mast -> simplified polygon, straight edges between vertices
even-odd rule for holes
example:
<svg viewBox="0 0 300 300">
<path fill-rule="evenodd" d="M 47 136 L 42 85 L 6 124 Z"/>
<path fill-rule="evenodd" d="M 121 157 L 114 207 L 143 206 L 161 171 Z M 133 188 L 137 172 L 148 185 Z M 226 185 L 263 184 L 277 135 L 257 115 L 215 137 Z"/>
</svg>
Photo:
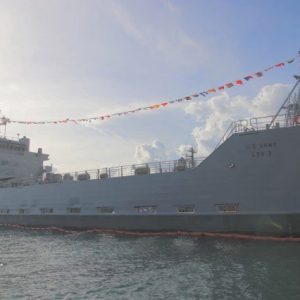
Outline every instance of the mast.
<svg viewBox="0 0 300 300">
<path fill-rule="evenodd" d="M 6 127 L 8 122 L 9 124 L 10 120 L 4 116 L 1 116 L 0 119 L 0 126 L 4 126 L 4 131 L 3 136 L 5 139 L 6 135 Z M 1 110 L 0 112 L 1 114 Z"/>
<path fill-rule="evenodd" d="M 192 146 L 189 150 L 186 151 L 191 154 L 189 155 L 187 155 L 191 162 L 191 166 L 193 167 L 195 166 L 195 162 L 194 155 L 196 152 Z"/>
</svg>

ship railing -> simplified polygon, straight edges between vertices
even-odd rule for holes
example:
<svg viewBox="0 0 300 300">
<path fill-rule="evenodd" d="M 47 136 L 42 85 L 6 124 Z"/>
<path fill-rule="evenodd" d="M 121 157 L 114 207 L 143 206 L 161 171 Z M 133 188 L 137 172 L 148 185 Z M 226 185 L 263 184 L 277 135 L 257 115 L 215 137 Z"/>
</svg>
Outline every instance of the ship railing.
<svg viewBox="0 0 300 300">
<path fill-rule="evenodd" d="M 299 125 L 295 121 L 295 117 L 286 114 L 282 114 L 277 116 L 273 123 L 272 122 L 274 116 L 258 117 L 247 119 L 240 120 L 232 122 L 220 140 L 216 147 L 217 148 L 235 133 L 253 133 L 259 131 L 277 128 L 287 127 L 291 127 Z M 271 122 L 273 124 L 270 126 Z"/>
<path fill-rule="evenodd" d="M 252 130 L 258 131 L 271 129 L 285 127 L 291 127 L 297 125 L 294 121 L 294 117 L 292 116 L 288 116 L 287 114 L 283 114 L 277 116 L 274 122 L 270 125 L 274 117 L 274 116 L 259 117 L 255 118 L 251 118 L 249 121 L 249 125 Z"/>
<path fill-rule="evenodd" d="M 0 188 L 28 186 L 38 184 L 45 184 L 58 183 L 66 181 L 79 181 L 101 179 L 113 178 L 129 176 L 137 176 L 149 174 L 177 172 L 180 172 L 197 167 L 206 157 L 191 158 L 186 159 L 182 158 L 178 160 L 146 163 L 141 164 L 127 165 L 122 166 L 81 171 L 62 173 L 46 173 L 43 177 L 35 178 L 19 178 L 18 183 L 10 180 L 4 181 L 0 181 Z"/>
<path fill-rule="evenodd" d="M 222 144 L 231 136 L 235 133 L 241 131 L 245 130 L 245 127 L 246 129 L 248 125 L 248 121 L 246 120 L 240 120 L 232 122 L 225 132 L 224 134 L 216 146 L 217 149 L 221 144 Z"/>
<path fill-rule="evenodd" d="M 203 157 L 199 158 L 187 159 L 182 158 L 178 160 L 155 162 L 146 163 L 105 168 L 101 168 L 97 169 L 80 171 L 55 174 L 50 173 L 52 176 L 45 176 L 43 183 L 51 183 L 65 181 L 79 181 L 99 179 L 103 179 L 120 177 L 131 176 L 137 176 L 141 175 L 162 173 L 179 172 L 194 168 L 200 164 L 205 158 Z"/>
<path fill-rule="evenodd" d="M 20 139 L 17 137 L 5 136 L 7 135 L 3 136 L 5 135 L 0 135 L 0 139 L 4 141 L 9 141 L 20 142 Z"/>
</svg>

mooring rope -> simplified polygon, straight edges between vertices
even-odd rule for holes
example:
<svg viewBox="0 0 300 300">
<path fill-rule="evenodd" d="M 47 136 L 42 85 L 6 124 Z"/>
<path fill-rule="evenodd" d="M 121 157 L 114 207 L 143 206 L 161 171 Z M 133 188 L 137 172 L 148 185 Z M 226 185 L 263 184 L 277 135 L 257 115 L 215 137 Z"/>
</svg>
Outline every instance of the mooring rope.
<svg viewBox="0 0 300 300">
<path fill-rule="evenodd" d="M 109 234 L 121 236 L 148 237 L 177 237 L 181 236 L 186 237 L 197 237 L 220 238 L 226 239 L 245 240 L 265 241 L 288 242 L 300 242 L 300 237 L 286 236 L 286 237 L 258 235 L 237 233 L 231 233 L 209 232 L 197 232 L 177 231 L 155 232 L 144 232 L 123 230 L 113 229 L 98 229 L 98 228 L 83 230 L 76 230 L 66 229 L 59 227 L 52 226 L 48 227 L 34 227 L 25 225 L 11 224 L 0 224 L 0 227 L 28 230 L 39 231 L 57 232 L 67 234 L 88 234 L 92 233 L 101 234 Z"/>
</svg>

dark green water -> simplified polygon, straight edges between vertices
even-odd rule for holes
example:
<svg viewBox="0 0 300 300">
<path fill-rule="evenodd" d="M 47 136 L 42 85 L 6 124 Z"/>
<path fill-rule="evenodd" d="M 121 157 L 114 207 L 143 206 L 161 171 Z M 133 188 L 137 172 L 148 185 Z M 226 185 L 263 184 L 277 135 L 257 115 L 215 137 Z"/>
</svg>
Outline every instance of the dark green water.
<svg viewBox="0 0 300 300">
<path fill-rule="evenodd" d="M 205 238 L 175 237 L 124 237 L 101 234 L 60 234 L 48 232 L 34 232 L 26 230 L 0 230 L 0 299 L 195 299 L 300 299 L 300 243 L 268 242 Z"/>
</svg>

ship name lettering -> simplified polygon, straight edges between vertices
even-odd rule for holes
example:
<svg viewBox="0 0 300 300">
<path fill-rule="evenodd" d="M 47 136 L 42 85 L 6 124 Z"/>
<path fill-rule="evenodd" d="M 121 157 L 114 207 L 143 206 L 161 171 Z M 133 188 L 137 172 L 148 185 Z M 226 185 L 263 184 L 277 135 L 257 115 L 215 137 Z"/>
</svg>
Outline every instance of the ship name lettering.
<svg viewBox="0 0 300 300">
<path fill-rule="evenodd" d="M 251 148 L 254 149 L 252 150 L 258 149 L 273 148 L 277 146 L 276 142 L 265 142 L 263 143 L 259 143 L 255 144 L 254 142 L 250 147 L 249 146 L 248 144 L 246 148 Z"/>
<path fill-rule="evenodd" d="M 268 157 L 272 156 L 272 151 L 270 150 L 263 150 L 265 151 L 260 151 L 252 152 L 252 157 L 255 158 L 264 157 Z"/>
<path fill-rule="evenodd" d="M 250 148 L 252 148 L 251 156 L 254 158 L 264 157 L 268 157 L 272 156 L 272 149 L 275 147 L 277 147 L 277 143 L 275 142 L 265 142 L 263 143 L 255 143 L 248 145 L 247 146 L 248 150 Z"/>
</svg>

